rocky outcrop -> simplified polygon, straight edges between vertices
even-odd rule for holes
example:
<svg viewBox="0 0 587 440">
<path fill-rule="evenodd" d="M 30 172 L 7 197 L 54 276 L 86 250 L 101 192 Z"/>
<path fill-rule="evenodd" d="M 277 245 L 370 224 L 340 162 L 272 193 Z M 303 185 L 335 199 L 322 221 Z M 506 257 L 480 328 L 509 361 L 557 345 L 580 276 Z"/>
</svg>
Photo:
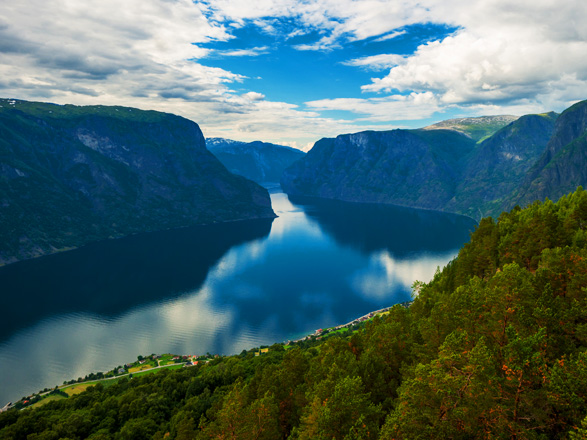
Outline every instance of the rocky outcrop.
<svg viewBox="0 0 587 440">
<path fill-rule="evenodd" d="M 0 238 L 0 263 L 7 263 L 81 246 L 88 242 L 142 232 L 245 219 L 274 217 L 267 191 L 249 180 L 232 174 L 206 149 L 203 136 L 197 124 L 188 120 L 171 114 L 120 107 L 57 105 L 13 100 L 0 100 Z"/>
</svg>

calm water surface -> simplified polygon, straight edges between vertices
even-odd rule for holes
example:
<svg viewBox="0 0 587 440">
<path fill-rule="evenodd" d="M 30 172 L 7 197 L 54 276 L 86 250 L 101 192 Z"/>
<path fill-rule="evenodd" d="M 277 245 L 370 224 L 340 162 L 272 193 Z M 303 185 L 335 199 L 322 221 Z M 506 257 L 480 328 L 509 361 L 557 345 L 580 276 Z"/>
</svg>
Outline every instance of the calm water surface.
<svg viewBox="0 0 587 440">
<path fill-rule="evenodd" d="M 415 280 L 429 281 L 438 267 L 447 263 L 467 239 L 475 223 L 466 217 L 403 208 L 310 200 L 291 200 L 275 188 L 271 198 L 278 219 L 241 222 L 146 234 L 89 245 L 81 249 L 0 268 L 0 299 L 3 313 L 0 323 L 0 407 L 8 401 L 92 372 L 105 371 L 135 359 L 138 354 L 162 353 L 193 354 L 217 353 L 232 354 L 261 345 L 293 339 L 322 328 L 344 323 L 371 311 L 410 299 L 410 287 Z"/>
</svg>

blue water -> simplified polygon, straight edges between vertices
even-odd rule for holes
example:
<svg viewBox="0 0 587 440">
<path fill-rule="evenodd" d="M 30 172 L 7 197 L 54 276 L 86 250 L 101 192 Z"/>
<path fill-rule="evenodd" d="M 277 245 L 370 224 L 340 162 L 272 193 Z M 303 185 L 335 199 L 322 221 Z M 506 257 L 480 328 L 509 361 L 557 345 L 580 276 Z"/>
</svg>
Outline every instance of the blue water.
<svg viewBox="0 0 587 440">
<path fill-rule="evenodd" d="M 415 280 L 429 281 L 437 268 L 452 259 L 475 225 L 471 219 L 460 216 L 394 207 L 311 200 L 291 200 L 276 187 L 270 196 L 278 219 L 229 223 L 146 234 L 93 244 L 77 250 L 15 264 L 0 268 L 0 294 L 3 316 L 0 326 L 0 404 L 93 372 L 104 371 L 135 359 L 137 355 L 154 353 L 203 354 L 207 353 L 234 354 L 246 349 L 296 338 L 322 328 L 344 323 L 371 311 L 410 299 L 411 286 Z"/>
</svg>

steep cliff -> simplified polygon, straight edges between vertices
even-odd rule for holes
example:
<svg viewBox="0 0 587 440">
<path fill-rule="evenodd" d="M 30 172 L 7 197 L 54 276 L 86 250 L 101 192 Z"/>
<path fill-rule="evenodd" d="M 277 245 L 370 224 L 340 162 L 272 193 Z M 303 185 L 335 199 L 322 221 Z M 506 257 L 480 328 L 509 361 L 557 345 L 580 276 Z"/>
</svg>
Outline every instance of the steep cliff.
<svg viewBox="0 0 587 440">
<path fill-rule="evenodd" d="M 204 138 L 197 124 L 175 115 L 122 107 L 56 105 L 51 104 L 1 99 L 0 107 L 0 263 L 8 263 L 80 246 L 91 241 L 122 236 L 140 232 L 177 228 L 192 225 L 245 219 L 274 217 L 267 191 L 252 182 L 230 173 L 205 147 Z"/>
</svg>

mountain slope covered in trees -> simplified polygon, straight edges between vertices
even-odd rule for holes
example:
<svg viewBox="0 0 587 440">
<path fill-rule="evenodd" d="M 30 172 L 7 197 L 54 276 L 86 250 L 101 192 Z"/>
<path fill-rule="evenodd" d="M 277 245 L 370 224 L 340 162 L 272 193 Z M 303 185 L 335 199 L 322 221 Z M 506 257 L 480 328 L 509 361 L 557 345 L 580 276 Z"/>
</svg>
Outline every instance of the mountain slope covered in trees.
<svg viewBox="0 0 587 440">
<path fill-rule="evenodd" d="M 175 115 L 123 107 L 59 105 L 2 99 L 0 106 L 0 264 L 7 263 L 77 247 L 92 241 L 150 231 L 232 220 L 274 217 L 267 191 L 256 184 L 231 173 L 206 149 L 203 136 L 197 124 Z"/>
<path fill-rule="evenodd" d="M 587 192 L 580 189 L 555 203 L 548 201 L 502 214 L 496 222 L 489 218 L 483 220 L 456 258 L 428 283 L 415 283 L 416 296 L 411 307 L 396 306 L 382 319 L 377 318 L 358 331 L 334 335 L 325 340 L 299 343 L 291 348 L 276 344 L 260 357 L 251 351 L 174 372 L 168 371 L 129 380 L 123 379 L 108 387 L 98 385 L 81 394 L 26 411 L 10 410 L 0 415 L 0 438 L 13 439 L 164 439 L 203 439 L 220 438 L 243 439 L 415 439 L 444 438 L 549 439 L 584 438 L 587 432 Z"/>
</svg>

